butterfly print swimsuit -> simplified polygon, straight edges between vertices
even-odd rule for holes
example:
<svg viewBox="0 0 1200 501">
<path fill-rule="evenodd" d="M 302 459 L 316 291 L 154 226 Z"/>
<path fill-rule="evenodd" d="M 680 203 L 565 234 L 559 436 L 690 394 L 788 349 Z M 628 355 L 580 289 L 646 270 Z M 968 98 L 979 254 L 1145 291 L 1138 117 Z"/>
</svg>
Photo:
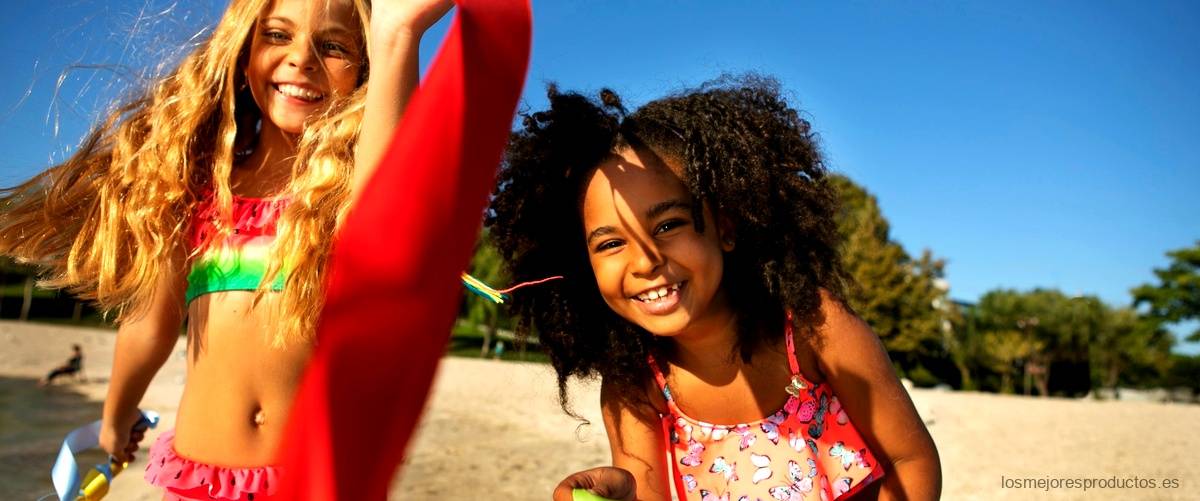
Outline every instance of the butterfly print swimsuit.
<svg viewBox="0 0 1200 501">
<path fill-rule="evenodd" d="M 801 375 L 795 354 L 790 314 L 785 334 L 792 381 L 785 389 L 790 396 L 783 408 L 759 421 L 734 425 L 711 424 L 691 418 L 681 411 L 673 398 L 660 369 L 652 357 L 648 360 L 667 403 L 668 413 L 661 416 L 672 478 L 678 500 L 694 499 L 702 501 L 809 500 L 827 501 L 843 497 L 882 477 L 884 472 L 826 384 L 814 385 Z"/>
</svg>

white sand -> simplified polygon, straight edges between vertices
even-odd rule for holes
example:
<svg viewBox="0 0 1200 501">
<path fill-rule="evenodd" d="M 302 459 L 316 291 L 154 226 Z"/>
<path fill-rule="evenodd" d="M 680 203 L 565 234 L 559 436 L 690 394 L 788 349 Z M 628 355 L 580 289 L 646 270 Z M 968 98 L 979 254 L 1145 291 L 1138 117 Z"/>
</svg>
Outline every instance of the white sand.
<svg viewBox="0 0 1200 501">
<path fill-rule="evenodd" d="M 1200 464 L 1194 458 L 1200 444 L 1200 406 L 1133 402 L 1102 402 L 914 390 L 918 405 L 933 421 L 930 427 L 942 457 L 945 499 L 1200 499 Z M 575 409 L 594 424 L 582 427 L 558 408 L 553 373 L 546 365 L 449 358 L 444 358 L 428 409 L 403 471 L 392 487 L 392 499 L 548 499 L 552 487 L 569 472 L 608 462 L 608 448 L 597 410 L 598 389 L 595 384 L 576 384 L 573 389 Z M 99 417 L 114 342 L 112 331 L 0 322 L 0 453 L 0 499 L 31 499 L 52 491 L 47 473 L 67 428 Z M 1179 479 L 1179 489 L 1003 489 L 1002 478 L 1110 478 Z M 184 357 L 177 352 L 153 383 L 142 405 L 163 413 L 163 428 L 171 428 L 183 381 Z M 32 388 L 36 379 L 69 356 L 71 342 L 83 344 L 88 383 L 65 382 L 45 390 Z M 117 478 L 108 500 L 160 500 L 160 495 L 141 480 L 142 460 Z"/>
</svg>

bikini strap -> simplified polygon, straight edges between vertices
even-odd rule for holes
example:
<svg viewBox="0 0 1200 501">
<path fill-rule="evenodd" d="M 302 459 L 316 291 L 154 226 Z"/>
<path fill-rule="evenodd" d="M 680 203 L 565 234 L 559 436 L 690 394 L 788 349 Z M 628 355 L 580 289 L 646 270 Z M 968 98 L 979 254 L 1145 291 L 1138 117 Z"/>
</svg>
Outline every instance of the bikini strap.
<svg viewBox="0 0 1200 501">
<path fill-rule="evenodd" d="M 793 316 L 790 310 L 786 313 L 785 328 L 785 335 L 788 361 L 792 377 L 800 375 L 800 368 L 795 353 L 795 345 L 793 337 Z"/>
<path fill-rule="evenodd" d="M 673 484 L 676 497 L 679 501 L 687 501 L 686 490 L 681 477 L 680 473 L 676 467 L 676 462 L 677 458 L 675 448 L 671 442 L 671 429 L 674 424 L 672 416 L 668 415 L 660 415 L 660 419 L 663 436 L 663 443 L 668 455 L 668 464 L 666 470 L 663 475 L 664 485 L 669 485 Z"/>
<path fill-rule="evenodd" d="M 673 416 L 679 416 L 681 414 L 673 398 L 664 376 L 661 371 L 653 356 L 648 354 L 647 359 L 649 365 L 654 375 L 656 383 L 660 389 L 666 402 L 667 407 Z"/>
</svg>

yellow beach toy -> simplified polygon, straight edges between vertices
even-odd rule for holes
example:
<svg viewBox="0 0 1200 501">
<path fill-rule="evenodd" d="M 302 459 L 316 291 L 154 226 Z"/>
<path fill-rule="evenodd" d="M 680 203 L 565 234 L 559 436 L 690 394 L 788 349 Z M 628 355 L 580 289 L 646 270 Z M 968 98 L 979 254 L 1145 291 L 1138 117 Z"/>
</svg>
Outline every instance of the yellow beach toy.
<svg viewBox="0 0 1200 501">
<path fill-rule="evenodd" d="M 101 422 L 98 420 L 69 432 L 65 439 L 51 472 L 52 479 L 59 501 L 96 501 L 101 499 L 108 493 L 111 480 L 128 466 L 128 462 L 118 462 L 112 461 L 92 467 L 81 481 L 79 474 L 79 466 L 75 456 L 80 452 L 97 447 Z M 155 428 L 161 417 L 154 411 L 143 411 L 142 416 L 133 429 Z"/>
</svg>

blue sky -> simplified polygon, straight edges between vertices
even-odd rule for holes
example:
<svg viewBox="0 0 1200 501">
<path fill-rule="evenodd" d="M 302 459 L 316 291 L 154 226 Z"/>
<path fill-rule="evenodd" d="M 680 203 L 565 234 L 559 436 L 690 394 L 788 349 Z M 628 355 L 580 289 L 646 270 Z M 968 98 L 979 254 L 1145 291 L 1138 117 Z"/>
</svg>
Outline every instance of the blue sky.
<svg viewBox="0 0 1200 501">
<path fill-rule="evenodd" d="M 756 71 L 777 77 L 817 130 L 832 168 L 853 178 L 876 195 L 897 239 L 914 255 L 927 247 L 946 260 L 952 296 L 972 302 L 989 289 L 1053 287 L 1070 294 L 1095 294 L 1115 306 L 1129 303 L 1129 288 L 1154 279 L 1151 269 L 1167 265 L 1165 252 L 1200 241 L 1200 29 L 1200 3 L 1187 1 L 909 2 L 534 0 L 535 38 L 525 104 L 535 109 L 544 105 L 544 82 L 588 92 L 611 86 L 633 105 L 728 72 Z M 163 15 L 154 15 L 172 3 L 155 0 L 69 0 L 61 2 L 21 2 L 4 18 L 0 41 L 6 75 L 0 82 L 0 183 L 11 184 L 46 166 L 76 144 L 97 110 L 109 102 L 121 82 L 112 71 L 79 69 L 68 72 L 54 102 L 55 80 L 72 63 L 151 66 L 220 13 L 222 1 L 183 2 Z M 430 33 L 422 51 L 428 60 L 445 29 L 441 24 Z"/>
</svg>

